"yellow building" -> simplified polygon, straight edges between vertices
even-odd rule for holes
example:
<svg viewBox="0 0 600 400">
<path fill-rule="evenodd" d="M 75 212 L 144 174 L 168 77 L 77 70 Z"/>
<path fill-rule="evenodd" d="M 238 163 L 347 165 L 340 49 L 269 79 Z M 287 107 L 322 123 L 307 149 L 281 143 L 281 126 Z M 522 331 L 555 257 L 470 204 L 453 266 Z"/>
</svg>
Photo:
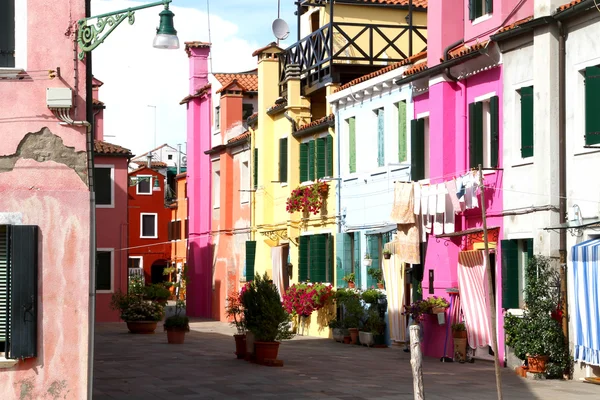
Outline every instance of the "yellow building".
<svg viewBox="0 0 600 400">
<path fill-rule="evenodd" d="M 298 42 L 284 50 L 273 43 L 254 52 L 258 62 L 258 112 L 247 120 L 251 130 L 253 191 L 251 214 L 252 236 L 246 245 L 246 278 L 267 272 L 282 293 L 289 285 L 299 282 L 326 282 L 337 286 L 344 281 L 335 272 L 335 236 L 340 227 L 336 204 L 337 176 L 337 156 L 333 114 L 326 100 L 339 86 L 388 65 L 401 61 L 426 48 L 426 0 L 413 0 L 412 24 L 407 8 L 408 0 L 391 0 L 382 5 L 363 0 L 347 1 L 339 0 L 334 3 L 300 2 L 298 10 Z M 314 212 L 288 211 L 290 196 L 296 195 L 300 201 L 303 193 L 317 193 L 317 187 L 324 195 L 311 196 L 318 207 Z M 327 319 L 320 315 L 310 317 L 304 334 L 328 337 Z"/>
</svg>

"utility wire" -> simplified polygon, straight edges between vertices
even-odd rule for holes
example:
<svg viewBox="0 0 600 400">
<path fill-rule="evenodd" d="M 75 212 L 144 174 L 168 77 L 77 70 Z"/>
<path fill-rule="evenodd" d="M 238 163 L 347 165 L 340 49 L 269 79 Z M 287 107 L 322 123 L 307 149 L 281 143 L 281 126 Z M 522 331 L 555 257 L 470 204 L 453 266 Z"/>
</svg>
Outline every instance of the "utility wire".
<svg viewBox="0 0 600 400">
<path fill-rule="evenodd" d="M 208 40 L 212 47 L 211 33 L 210 20 L 210 8 L 209 4 L 210 0 L 206 0 L 207 6 L 208 32 Z M 209 71 L 212 75 L 213 71 L 213 67 L 212 60 L 213 57 L 212 52 L 213 54 L 212 49 L 209 53 L 209 61 L 210 71 Z"/>
</svg>

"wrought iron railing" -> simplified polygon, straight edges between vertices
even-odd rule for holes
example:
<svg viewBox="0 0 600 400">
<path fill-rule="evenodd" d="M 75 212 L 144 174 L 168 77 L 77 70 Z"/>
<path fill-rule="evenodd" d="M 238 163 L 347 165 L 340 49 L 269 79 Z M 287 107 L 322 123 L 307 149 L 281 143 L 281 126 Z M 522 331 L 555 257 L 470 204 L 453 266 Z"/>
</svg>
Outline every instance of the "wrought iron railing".
<svg viewBox="0 0 600 400">
<path fill-rule="evenodd" d="M 403 60 L 426 49 L 427 44 L 426 33 L 426 27 L 413 25 L 412 29 L 407 25 L 387 25 L 340 22 L 334 22 L 325 25 L 286 49 L 280 56 L 280 82 L 284 82 L 287 65 L 294 64 L 299 65 L 302 78 L 306 80 L 305 84 L 310 86 L 333 74 L 332 70 L 336 65 L 350 64 L 368 66 L 383 66 Z"/>
</svg>

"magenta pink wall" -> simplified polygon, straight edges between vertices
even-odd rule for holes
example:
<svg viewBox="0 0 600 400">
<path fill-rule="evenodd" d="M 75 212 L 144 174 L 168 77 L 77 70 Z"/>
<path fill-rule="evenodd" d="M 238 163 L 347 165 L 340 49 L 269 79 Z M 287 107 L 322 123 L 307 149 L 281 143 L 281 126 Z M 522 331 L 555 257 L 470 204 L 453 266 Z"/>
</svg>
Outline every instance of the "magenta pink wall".
<svg viewBox="0 0 600 400">
<path fill-rule="evenodd" d="M 474 24 L 469 19 L 469 0 L 464 0 L 464 38 L 466 43 L 472 42 L 478 38 L 483 40 L 495 33 L 503 26 L 509 25 L 514 22 L 533 15 L 534 4 L 534 0 L 525 0 L 518 9 L 516 7 L 522 0 L 493 0 L 493 12 L 490 18 L 484 21 Z M 432 32 L 428 29 L 428 35 Z"/>
<path fill-rule="evenodd" d="M 0 212 L 14 212 L 22 214 L 23 224 L 39 225 L 38 331 L 37 358 L 27 359 L 8 369 L 0 369 L 0 399 L 26 398 L 37 399 L 47 398 L 50 389 L 54 391 L 56 398 L 86 399 L 88 352 L 88 299 L 90 240 L 90 211 L 85 158 L 86 141 L 85 128 L 62 126 L 45 105 L 46 87 L 68 87 L 73 89 L 76 109 L 71 111 L 71 117 L 76 120 L 85 120 L 85 64 L 74 60 L 73 46 L 77 31 L 65 34 L 76 21 L 84 16 L 84 2 L 50 2 L 43 0 L 28 0 L 27 5 L 27 69 L 33 79 L 3 80 L 0 87 L 0 156 L 14 156 L 16 161 L 12 170 L 0 170 Z M 45 136 L 55 138 L 53 146 L 31 151 L 38 155 L 35 159 L 22 157 L 16 153 L 20 144 L 28 134 L 39 132 L 46 127 Z M 41 76 L 39 71 L 46 71 L 61 67 L 61 78 L 50 80 Z M 62 164 L 61 153 L 77 151 L 77 160 L 71 165 Z M 76 87 L 75 72 L 79 75 Z M 79 175 L 72 167 L 80 168 Z"/>
<path fill-rule="evenodd" d="M 97 249 L 113 249 L 113 292 L 121 291 L 127 292 L 127 257 L 128 229 L 127 225 L 128 209 L 128 200 L 127 196 L 128 186 L 128 173 L 127 169 L 128 161 L 127 157 L 101 156 L 96 156 L 94 160 L 95 165 L 114 165 L 114 208 L 96 208 L 96 235 Z M 110 309 L 111 293 L 96 293 L 96 322 L 116 322 L 120 321 L 118 312 Z"/>
<path fill-rule="evenodd" d="M 212 307 L 212 276 L 213 266 L 212 243 L 210 234 L 212 214 L 211 197 L 211 165 L 210 156 L 203 153 L 211 148 L 211 92 L 209 89 L 205 95 L 191 99 L 187 105 L 188 121 L 187 147 L 188 165 L 187 173 L 188 189 L 189 236 L 188 245 L 188 269 L 189 283 L 187 289 L 187 312 L 189 316 L 210 318 Z M 208 72 L 207 61 L 210 50 L 209 46 L 189 47 L 190 73 L 190 94 L 194 94 L 199 89 L 208 84 Z"/>
</svg>

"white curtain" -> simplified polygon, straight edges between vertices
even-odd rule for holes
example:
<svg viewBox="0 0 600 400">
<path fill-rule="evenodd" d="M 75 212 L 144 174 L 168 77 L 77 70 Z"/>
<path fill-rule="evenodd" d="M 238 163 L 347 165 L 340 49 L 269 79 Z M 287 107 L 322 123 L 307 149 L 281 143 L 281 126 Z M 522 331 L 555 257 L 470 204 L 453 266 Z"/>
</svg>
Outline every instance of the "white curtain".
<svg viewBox="0 0 600 400">
<path fill-rule="evenodd" d="M 404 303 L 404 290 L 405 284 L 404 280 L 405 274 L 405 263 L 401 261 L 401 257 L 397 254 L 393 254 L 389 260 L 383 259 L 383 270 L 388 306 L 388 317 L 390 338 L 392 341 L 403 342 L 407 342 L 406 331 L 406 317 L 402 315 Z"/>
<path fill-rule="evenodd" d="M 283 265 L 282 254 L 283 246 L 271 247 L 272 269 L 272 276 L 273 282 L 277 288 L 281 296 L 284 294 L 285 290 L 283 278 Z"/>
</svg>

